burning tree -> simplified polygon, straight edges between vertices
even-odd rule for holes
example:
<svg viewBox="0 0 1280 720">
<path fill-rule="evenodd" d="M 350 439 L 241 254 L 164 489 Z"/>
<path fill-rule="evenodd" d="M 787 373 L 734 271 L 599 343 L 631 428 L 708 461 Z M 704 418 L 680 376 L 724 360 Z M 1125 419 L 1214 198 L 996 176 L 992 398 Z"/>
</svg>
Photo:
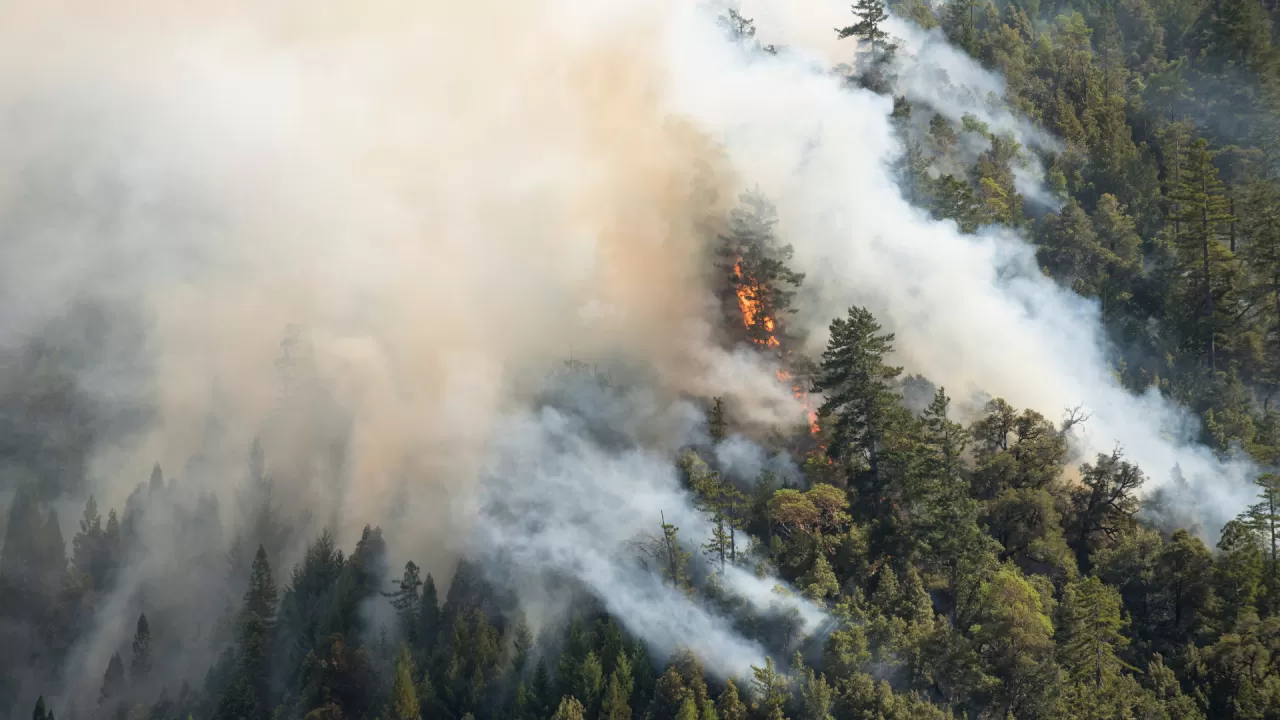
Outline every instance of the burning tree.
<svg viewBox="0 0 1280 720">
<path fill-rule="evenodd" d="M 717 252 L 717 268 L 724 273 L 726 281 L 722 288 L 721 299 L 727 315 L 727 326 L 735 329 L 734 340 L 753 344 L 776 352 L 780 359 L 784 358 L 790 346 L 802 338 L 792 337 L 784 318 L 796 312 L 791 306 L 796 290 L 804 280 L 804 275 L 786 267 L 793 254 L 793 246 L 780 244 L 775 232 L 777 218 L 774 206 L 758 191 L 750 191 L 740 196 L 740 205 L 731 212 L 727 233 L 720 236 L 720 245 Z"/>
<path fill-rule="evenodd" d="M 803 342 L 803 334 L 791 326 L 789 318 L 797 312 L 791 305 L 805 275 L 790 269 L 787 264 L 793 254 L 792 246 L 780 242 L 774 229 L 778 221 L 774 205 L 758 191 L 748 191 L 740 196 L 740 203 L 730 214 L 727 232 L 721 235 L 717 256 L 717 267 L 724 275 L 719 297 L 726 316 L 725 325 L 733 342 L 748 344 L 775 358 L 778 362 L 777 379 L 792 389 L 793 394 L 805 405 L 810 430 L 817 435 L 816 414 L 809 400 L 807 391 L 812 373 L 811 363 L 792 351 Z"/>
</svg>

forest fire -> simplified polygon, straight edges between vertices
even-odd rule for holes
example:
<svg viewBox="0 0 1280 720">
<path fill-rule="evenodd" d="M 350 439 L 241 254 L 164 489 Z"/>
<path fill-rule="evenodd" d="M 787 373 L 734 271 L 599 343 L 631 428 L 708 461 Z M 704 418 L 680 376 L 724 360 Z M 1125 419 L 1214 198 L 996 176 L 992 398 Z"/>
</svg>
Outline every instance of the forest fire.
<svg viewBox="0 0 1280 720">
<path fill-rule="evenodd" d="M 737 281 L 736 294 L 739 308 L 742 314 L 744 325 L 749 331 L 755 329 L 758 318 L 768 336 L 763 339 L 751 336 L 751 342 L 773 349 L 780 348 L 780 343 L 774 334 L 775 330 L 775 320 L 764 312 L 762 305 L 760 289 L 758 282 L 744 280 L 741 269 L 741 262 L 734 264 L 734 276 Z"/>
<path fill-rule="evenodd" d="M 776 335 L 776 322 L 763 307 L 761 285 L 757 280 L 744 278 L 740 260 L 733 265 L 735 284 L 735 291 L 744 326 L 749 331 L 749 340 L 754 344 L 773 349 L 781 349 L 781 344 Z M 790 386 L 793 396 L 800 401 L 805 411 L 810 433 L 816 437 L 820 432 L 817 420 L 816 409 L 813 405 L 808 392 L 801 382 L 797 382 L 792 371 L 781 368 L 774 372 L 779 382 Z M 751 332 L 757 328 L 757 321 L 767 334 L 765 338 L 761 339 Z"/>
<path fill-rule="evenodd" d="M 794 397 L 801 402 L 805 412 L 810 433 L 816 437 L 820 432 L 817 420 L 817 414 L 809 395 L 802 385 L 794 381 L 794 377 L 792 373 L 784 369 L 778 369 L 775 374 L 779 382 L 790 385 Z"/>
</svg>

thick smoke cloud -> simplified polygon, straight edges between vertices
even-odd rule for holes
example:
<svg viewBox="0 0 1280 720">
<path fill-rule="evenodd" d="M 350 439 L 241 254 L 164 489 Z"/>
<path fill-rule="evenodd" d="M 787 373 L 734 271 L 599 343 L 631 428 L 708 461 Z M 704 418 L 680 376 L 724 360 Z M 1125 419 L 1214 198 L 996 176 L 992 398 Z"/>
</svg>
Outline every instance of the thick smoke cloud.
<svg viewBox="0 0 1280 720">
<path fill-rule="evenodd" d="M 1194 419 L 1153 390 L 1141 395 L 1130 394 L 1115 378 L 1097 304 L 1060 287 L 1041 273 L 1027 241 L 997 227 L 966 237 L 951 222 L 935 222 L 905 201 L 889 170 L 902 151 L 892 134 L 889 99 L 844 88 L 839 78 L 811 73 L 812 63 L 763 56 L 743 66 L 730 48 L 708 53 L 702 43 L 688 42 L 681 56 L 676 105 L 704 125 L 721 128 L 728 156 L 740 176 L 757 179 L 763 192 L 776 200 L 785 241 L 795 244 L 798 269 L 809 275 L 814 352 L 825 339 L 822 327 L 851 303 L 866 305 L 897 338 L 897 360 L 910 371 L 919 372 L 961 399 L 984 393 L 1055 417 L 1079 405 L 1092 417 L 1075 439 L 1085 457 L 1119 447 L 1148 473 L 1152 489 L 1169 483 L 1176 465 L 1188 483 L 1175 503 L 1195 509 L 1209 533 L 1240 511 L 1252 496 L 1253 467 L 1245 458 L 1224 462 L 1194 440 Z M 850 18 L 846 4 L 816 0 L 799 3 L 761 3 L 779 28 L 840 27 Z M 830 63 L 848 60 L 852 52 L 828 41 L 810 46 Z M 792 47 L 809 35 L 773 37 L 762 31 L 762 40 Z"/>
<path fill-rule="evenodd" d="M 606 609 L 630 630 L 653 646 L 660 657 L 682 646 L 694 650 L 719 676 L 749 677 L 751 665 L 762 666 L 765 652 L 757 642 L 743 637 L 728 618 L 693 601 L 688 595 L 661 581 L 660 567 L 643 568 L 639 561 L 644 552 L 635 545 L 662 536 L 662 522 L 676 526 L 685 551 L 702 560 L 698 545 L 711 534 L 711 524 L 682 487 L 670 458 L 679 443 L 700 439 L 701 413 L 683 401 L 665 403 L 648 393 L 615 389 L 599 383 L 587 372 L 557 379 L 545 404 L 510 415 L 499 424 L 479 489 L 479 514 L 471 550 L 500 586 L 506 586 L 528 601 L 554 603 L 575 583 L 600 599 Z M 740 568 L 727 568 L 722 587 L 745 602 L 748 610 L 758 615 L 794 609 L 805 633 L 815 633 L 826 621 L 824 613 L 792 592 L 775 593 L 779 580 L 759 577 Z"/>
<path fill-rule="evenodd" d="M 854 302 L 867 305 L 897 337 L 898 361 L 963 398 L 982 391 L 1052 415 L 1082 402 L 1092 414 L 1080 446 L 1106 452 L 1118 443 L 1161 484 L 1176 463 L 1210 508 L 1226 517 L 1244 505 L 1245 465 L 1223 463 L 1189 441 L 1185 416 L 1157 395 L 1132 396 L 1112 378 L 1096 307 L 1043 278 L 1025 241 L 994 229 L 972 238 L 906 204 L 888 169 L 898 153 L 886 98 L 851 89 L 823 69 L 849 59 L 828 28 L 849 24 L 847 2 L 758 0 L 742 9 L 789 52 L 753 57 L 725 41 L 707 6 L 674 0 L 535 0 L 531 2 L 228 2 L 199 10 L 148 0 L 109 3 L 12 1 L 0 8 L 0 298 L 5 305 L 0 344 L 14 346 L 90 303 L 123 350 L 77 374 L 84 391 L 117 405 L 145 407 L 123 436 L 105 435 L 88 460 L 89 489 L 117 508 L 157 460 L 230 508 L 254 438 L 303 538 L 325 526 L 348 544 L 365 523 L 382 524 L 398 548 L 440 575 L 470 543 L 585 582 L 658 646 L 688 634 L 727 672 L 759 655 L 707 612 L 644 584 L 611 553 L 625 530 L 667 508 L 690 538 L 706 531 L 666 469 L 673 440 L 625 430 L 634 448 L 601 447 L 554 410 L 524 410 L 544 368 L 564 357 L 643 368 L 663 396 L 723 394 L 755 423 L 793 418 L 795 402 L 758 357 L 717 348 L 708 300 L 709 243 L 740 189 L 757 185 L 778 205 L 782 231 L 807 279 L 802 314 L 818 350 L 826 324 Z M 144 525 L 142 541 L 155 554 L 126 572 L 64 681 L 71 692 L 91 693 L 147 589 L 182 567 L 169 522 Z M 580 502 L 559 509 L 580 521 L 571 534 L 549 534 L 524 514 L 507 529 L 484 521 L 485 486 L 476 484 L 497 436 L 498 456 L 535 459 L 529 507 L 580 489 Z M 762 604 L 778 597 L 743 574 L 738 591 Z M 581 541 L 600 554 L 575 555 L 563 546 Z M 241 528 L 228 510 L 224 537 Z"/>
</svg>

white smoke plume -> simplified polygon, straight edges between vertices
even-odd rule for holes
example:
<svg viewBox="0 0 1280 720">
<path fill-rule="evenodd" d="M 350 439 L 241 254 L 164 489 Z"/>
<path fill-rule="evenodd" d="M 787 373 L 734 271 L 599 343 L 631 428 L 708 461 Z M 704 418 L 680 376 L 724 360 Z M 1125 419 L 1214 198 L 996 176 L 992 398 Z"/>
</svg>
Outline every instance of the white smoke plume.
<svg viewBox="0 0 1280 720">
<path fill-rule="evenodd" d="M 757 179 L 763 191 L 776 200 L 784 239 L 795 245 L 797 266 L 820 291 L 812 309 L 814 351 L 825 338 L 820 327 L 850 304 L 865 304 L 897 339 L 897 361 L 961 397 L 984 392 L 1053 417 L 1081 404 L 1091 418 L 1075 440 L 1086 457 L 1119 447 L 1150 476 L 1150 490 L 1168 483 L 1176 465 L 1187 479 L 1192 497 L 1185 498 L 1210 533 L 1244 507 L 1254 493 L 1249 480 L 1257 471 L 1245 457 L 1224 462 L 1193 440 L 1194 418 L 1154 390 L 1136 396 L 1122 387 L 1114 375 L 1097 304 L 1060 287 L 1040 272 L 1028 241 L 995 227 L 975 237 L 962 235 L 951 222 L 934 222 L 904 200 L 888 169 L 902 150 L 892 136 L 889 99 L 842 88 L 836 78 L 821 76 L 785 58 L 762 57 L 735 71 L 731 50 L 726 49 L 704 76 L 689 70 L 680 75 L 681 107 L 705 124 L 723 128 L 727 151 L 740 175 Z M 844 3 L 769 4 L 776 18 L 795 11 L 816 27 L 838 27 L 848 16 Z M 734 76 L 734 82 L 711 83 L 710 75 Z M 794 15 L 779 27 L 795 27 L 801 20 Z M 963 70 L 971 85 L 975 68 Z"/>
<path fill-rule="evenodd" d="M 492 570 L 495 583 L 516 589 L 520 598 L 564 598 L 567 579 L 575 581 L 594 595 L 627 628 L 654 647 L 659 658 L 682 646 L 692 649 L 721 677 L 750 677 L 750 667 L 763 665 L 765 652 L 756 641 L 743 638 L 728 619 L 660 580 L 660 567 L 641 568 L 636 543 L 660 534 L 663 521 L 677 527 L 680 541 L 700 565 L 700 543 L 711 536 L 711 524 L 682 487 L 672 462 L 673 442 L 696 439 L 703 421 L 699 411 L 680 400 L 668 405 L 645 393 L 625 392 L 597 384 L 589 377 L 569 377 L 556 383 L 554 402 L 511 415 L 499 423 L 479 490 L 480 518 L 473 535 L 472 555 Z M 792 592 L 775 592 L 781 581 L 758 577 L 740 567 L 728 567 L 722 579 L 724 589 L 742 599 L 755 614 L 795 610 L 803 633 L 814 633 L 826 622 L 825 613 Z"/>
</svg>

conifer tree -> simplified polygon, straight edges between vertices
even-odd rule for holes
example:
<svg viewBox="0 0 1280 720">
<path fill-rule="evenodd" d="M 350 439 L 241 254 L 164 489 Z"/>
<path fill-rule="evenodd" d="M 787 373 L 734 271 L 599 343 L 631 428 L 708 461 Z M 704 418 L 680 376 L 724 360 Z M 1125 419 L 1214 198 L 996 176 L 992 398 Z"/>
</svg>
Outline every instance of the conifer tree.
<svg viewBox="0 0 1280 720">
<path fill-rule="evenodd" d="M 436 586 L 432 576 L 429 572 L 423 586 L 422 596 L 420 601 L 421 609 L 421 615 L 419 629 L 421 648 L 421 657 L 428 658 L 434 650 L 439 639 L 441 627 L 441 611 Z"/>
<path fill-rule="evenodd" d="M 733 680 L 729 679 L 719 697 L 716 704 L 719 720 L 747 720 L 747 708 L 744 702 L 740 699 L 738 690 Z"/>
<path fill-rule="evenodd" d="M 1215 561 L 1215 586 L 1222 603 L 1222 630 L 1231 631 L 1241 624 L 1257 619 L 1256 604 L 1263 577 L 1263 555 L 1258 533 L 1246 523 L 1239 520 L 1231 520 L 1224 526 L 1218 544 L 1219 554 Z"/>
<path fill-rule="evenodd" d="M 772 657 L 766 657 L 766 661 L 763 667 L 752 666 L 753 675 L 752 682 L 753 694 L 762 713 L 766 716 L 781 709 L 787 698 L 787 681 L 786 676 L 777 671 Z"/>
<path fill-rule="evenodd" d="M 1264 550 L 1264 581 L 1268 606 L 1271 613 L 1275 613 L 1280 606 L 1280 549 L 1280 475 L 1272 474 L 1263 474 L 1254 480 L 1259 489 L 1259 501 L 1247 509 L 1241 516 L 1246 522 L 1259 536 Z"/>
<path fill-rule="evenodd" d="M 890 35 L 881 27 L 888 17 L 883 0 L 857 0 L 852 9 L 854 15 L 858 18 L 858 23 L 836 30 L 839 39 L 844 39 L 852 36 L 867 44 L 873 57 L 877 56 L 881 53 L 887 51 L 890 45 L 888 41 Z"/>
<path fill-rule="evenodd" d="M 132 646 L 132 658 L 130 670 L 130 677 L 135 684 L 145 681 L 149 676 L 153 666 L 152 651 L 152 640 L 148 622 L 144 613 L 139 616 L 136 626 L 136 630 Z"/>
<path fill-rule="evenodd" d="M 515 623 L 513 634 L 513 648 L 512 669 L 516 676 L 523 674 L 528 658 L 533 646 L 533 637 L 524 613 L 520 612 Z"/>
<path fill-rule="evenodd" d="M 585 714 L 585 710 L 581 702 L 571 696 L 564 696 L 551 720 L 584 720 Z"/>
<path fill-rule="evenodd" d="M 418 566 L 410 560 L 406 563 L 402 578 L 396 582 L 397 590 L 391 593 L 383 593 L 383 595 L 390 598 L 390 602 L 397 614 L 402 636 L 410 647 L 417 647 L 421 616 L 422 612 L 420 590 L 423 584 Z"/>
<path fill-rule="evenodd" d="M 1061 655 L 1064 668 L 1077 681 L 1093 684 L 1095 688 L 1101 688 L 1106 674 L 1118 672 L 1121 663 L 1115 652 L 1127 645 L 1128 640 L 1123 633 L 1126 623 L 1122 617 L 1120 596 L 1115 589 L 1103 584 L 1097 577 L 1091 576 L 1067 587 L 1062 607 L 1061 638 Z"/>
<path fill-rule="evenodd" d="M 117 705 L 122 699 L 126 688 L 125 668 L 118 653 L 112 655 L 104 675 L 103 682 L 99 695 L 99 705 L 110 707 Z"/>
<path fill-rule="evenodd" d="M 94 588 L 100 588 L 105 580 L 105 555 L 106 549 L 104 532 L 101 523 L 101 519 L 94 496 L 89 496 L 79 524 L 80 531 L 72 538 L 72 556 L 71 561 L 77 573 L 89 577 Z"/>
<path fill-rule="evenodd" d="M 716 267 L 723 277 L 720 298 L 732 339 L 754 345 L 783 357 L 802 339 L 788 321 L 797 310 L 792 306 L 796 290 L 803 283 L 804 275 L 791 270 L 787 265 L 794 252 L 792 245 L 780 243 L 775 230 L 778 220 L 774 205 L 756 190 L 741 194 L 739 205 L 731 211 L 727 231 L 720 236 L 716 254 Z"/>
<path fill-rule="evenodd" d="M 723 441 L 727 435 L 727 424 L 725 416 L 723 399 L 717 396 L 713 398 L 712 405 L 708 417 L 708 434 L 712 442 L 717 444 Z"/>
<path fill-rule="evenodd" d="M 675 716 L 675 720 L 699 720 L 698 709 L 696 702 L 692 696 L 686 696 L 681 704 Z"/>
<path fill-rule="evenodd" d="M 833 704 L 834 696 L 833 689 L 827 681 L 825 675 L 815 673 L 812 668 L 805 668 L 805 681 L 801 691 L 803 706 L 803 720 L 833 720 L 830 712 Z"/>
<path fill-rule="evenodd" d="M 634 689 L 634 682 L 631 663 L 624 652 L 619 652 L 613 669 L 606 687 L 601 710 L 601 719 L 606 720 L 628 720 L 631 716 L 631 710 L 630 705 Z"/>
<path fill-rule="evenodd" d="M 820 416 L 833 418 L 832 439 L 827 452 L 833 459 L 865 464 L 873 489 L 880 485 L 880 454 L 889 424 L 901 414 L 895 383 L 903 368 L 888 365 L 883 361 L 893 348 L 894 334 L 881 332 L 881 327 L 868 310 L 851 306 L 847 318 L 835 318 L 830 327 L 830 337 L 812 391 L 824 393 L 824 401 L 819 410 Z"/>
<path fill-rule="evenodd" d="M 1104 542 L 1115 540 L 1130 527 L 1138 510 L 1137 492 L 1146 480 L 1140 468 L 1122 459 L 1121 452 L 1117 450 L 1108 455 L 1099 454 L 1094 464 L 1086 464 L 1081 467 L 1081 486 L 1072 492 L 1072 508 L 1073 512 L 1071 540 L 1077 551 L 1077 559 L 1081 567 L 1087 569 L 1090 555 Z"/>
<path fill-rule="evenodd" d="M 402 646 L 398 654 L 394 668 L 394 673 L 391 694 L 391 720 L 418 720 L 421 716 L 421 712 L 415 686 L 413 680 L 414 671 L 413 662 L 407 647 Z"/>
<path fill-rule="evenodd" d="M 276 611 L 277 593 L 264 546 L 259 545 L 251 569 L 249 584 L 244 597 L 244 613 L 255 615 L 269 628 L 274 622 Z"/>
<path fill-rule="evenodd" d="M 1215 294 L 1223 291 L 1214 285 L 1222 272 L 1217 270 L 1231 261 L 1230 253 L 1219 241 L 1219 227 L 1233 221 L 1223 183 L 1219 178 L 1207 140 L 1198 137 L 1179 161 L 1180 179 L 1170 198 L 1176 205 L 1171 218 L 1174 222 L 1174 243 L 1179 255 L 1181 266 L 1189 270 L 1195 267 L 1196 290 L 1200 298 L 1201 317 L 1199 334 L 1204 348 L 1206 363 L 1211 372 L 1217 369 L 1217 336 L 1223 329 L 1215 313 Z"/>
</svg>

